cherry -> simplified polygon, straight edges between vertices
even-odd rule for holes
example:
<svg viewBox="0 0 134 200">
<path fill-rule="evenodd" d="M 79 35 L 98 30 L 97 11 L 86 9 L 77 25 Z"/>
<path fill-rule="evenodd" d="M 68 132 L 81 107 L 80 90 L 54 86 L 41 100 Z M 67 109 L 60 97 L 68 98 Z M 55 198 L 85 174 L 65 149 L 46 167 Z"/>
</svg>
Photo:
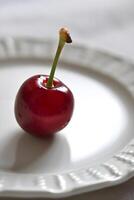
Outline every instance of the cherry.
<svg viewBox="0 0 134 200">
<path fill-rule="evenodd" d="M 46 75 L 36 75 L 31 77 L 24 82 L 20 88 L 17 94 L 15 102 L 15 116 L 18 123 L 22 129 L 31 134 L 39 137 L 43 137 L 50 136 L 64 128 L 70 120 L 72 116 L 74 105 L 74 98 L 72 93 L 70 89 L 62 82 L 58 79 L 54 77 L 55 71 L 61 51 L 65 44 L 66 43 L 71 43 L 72 41 L 68 31 L 66 28 L 61 28 L 59 32 L 59 42 L 55 57 L 51 69 L 50 76 Z"/>
</svg>

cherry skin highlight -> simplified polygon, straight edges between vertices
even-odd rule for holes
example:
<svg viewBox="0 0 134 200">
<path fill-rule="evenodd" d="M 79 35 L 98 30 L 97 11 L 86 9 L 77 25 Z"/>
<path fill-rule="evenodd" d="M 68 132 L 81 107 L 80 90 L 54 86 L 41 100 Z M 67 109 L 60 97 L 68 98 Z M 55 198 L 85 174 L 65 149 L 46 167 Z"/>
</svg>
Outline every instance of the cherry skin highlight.
<svg viewBox="0 0 134 200">
<path fill-rule="evenodd" d="M 62 129 L 67 125 L 71 118 L 73 112 L 74 104 L 74 100 L 73 95 L 69 88 L 63 83 L 59 80 L 55 78 L 53 81 L 53 87 L 49 89 L 49 88 L 46 87 L 47 79 L 48 81 L 48 76 L 44 75 L 35 75 L 24 82 L 20 88 L 17 94 L 15 104 L 15 116 L 18 123 L 22 129 L 31 134 L 36 136 L 43 137 L 49 136 L 56 132 L 60 131 Z"/>
</svg>

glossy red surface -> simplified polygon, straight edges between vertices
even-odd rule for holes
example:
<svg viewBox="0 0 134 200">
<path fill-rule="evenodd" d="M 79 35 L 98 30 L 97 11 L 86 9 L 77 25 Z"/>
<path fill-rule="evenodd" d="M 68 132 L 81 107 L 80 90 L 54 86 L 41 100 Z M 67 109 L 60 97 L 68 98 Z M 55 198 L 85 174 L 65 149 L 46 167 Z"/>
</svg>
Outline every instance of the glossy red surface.
<svg viewBox="0 0 134 200">
<path fill-rule="evenodd" d="M 28 79 L 24 82 L 20 88 L 16 97 L 15 106 L 15 116 L 18 123 L 21 127 L 23 129 L 27 132 L 34 135 L 42 137 L 47 136 L 59 131 L 65 127 L 67 125 L 71 118 L 73 112 L 74 104 L 74 100 L 73 95 L 69 88 L 65 85 L 59 80 L 58 79 L 54 79 L 53 84 L 54 84 L 52 88 L 48 89 L 45 85 L 48 79 L 48 76 L 42 75 L 37 75 Z"/>
</svg>

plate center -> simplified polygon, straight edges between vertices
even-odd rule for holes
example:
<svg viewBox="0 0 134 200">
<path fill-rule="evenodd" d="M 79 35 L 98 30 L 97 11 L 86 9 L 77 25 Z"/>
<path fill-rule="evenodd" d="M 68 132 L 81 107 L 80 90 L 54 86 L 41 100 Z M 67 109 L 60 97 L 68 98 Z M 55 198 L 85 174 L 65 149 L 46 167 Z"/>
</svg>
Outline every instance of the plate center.
<svg viewBox="0 0 134 200">
<path fill-rule="evenodd" d="M 86 166 L 93 166 L 105 161 L 118 151 L 122 149 L 133 137 L 134 111 L 134 105 L 133 100 L 129 93 L 121 86 L 113 80 L 100 74 L 93 72 L 88 69 L 83 69 L 80 67 L 59 66 L 59 67 L 55 75 L 64 82 L 73 92 L 75 99 L 75 108 L 72 120 L 67 127 L 57 134 L 53 140 L 43 141 L 32 137 L 21 130 L 17 124 L 14 117 L 14 100 L 18 89 L 23 82 L 25 80 L 29 77 L 36 74 L 49 74 L 49 67 L 42 64 L 18 63 L 7 63 L 2 67 L 0 69 L 0 95 L 1 105 L 0 128 L 1 133 L 0 138 L 0 169 L 6 171 L 33 173 L 53 173 L 70 170 Z"/>
</svg>

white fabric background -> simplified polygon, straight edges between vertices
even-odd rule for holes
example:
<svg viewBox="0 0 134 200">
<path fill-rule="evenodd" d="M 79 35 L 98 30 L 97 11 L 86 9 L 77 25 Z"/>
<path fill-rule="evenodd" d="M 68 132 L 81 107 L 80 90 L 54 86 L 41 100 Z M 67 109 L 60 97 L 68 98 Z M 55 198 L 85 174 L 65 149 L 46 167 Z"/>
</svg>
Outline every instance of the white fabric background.
<svg viewBox="0 0 134 200">
<path fill-rule="evenodd" d="M 57 39 L 57 30 L 62 26 L 66 26 L 70 28 L 74 44 L 76 42 L 85 43 L 91 46 L 101 49 L 107 50 L 116 54 L 129 58 L 134 61 L 134 0 L 65 0 L 6 0 L 0 0 L 0 37 L 16 36 L 32 36 Z M 97 200 L 120 200 L 118 199 L 127 200 L 134 200 L 134 179 L 132 179 L 127 182 L 121 185 L 106 189 L 82 195 L 76 197 L 68 198 L 68 200 L 90 200 L 88 199 Z M 8 200 L 11 198 L 6 198 Z"/>
<path fill-rule="evenodd" d="M 57 29 L 64 25 L 69 27 L 71 31 L 74 42 L 78 40 L 80 42 L 84 42 L 96 47 L 105 49 L 129 58 L 134 59 L 134 0 L 68 0 L 4 0 L 0 0 L 0 36 L 17 35 L 41 36 L 45 38 L 50 37 L 57 39 Z"/>
</svg>

